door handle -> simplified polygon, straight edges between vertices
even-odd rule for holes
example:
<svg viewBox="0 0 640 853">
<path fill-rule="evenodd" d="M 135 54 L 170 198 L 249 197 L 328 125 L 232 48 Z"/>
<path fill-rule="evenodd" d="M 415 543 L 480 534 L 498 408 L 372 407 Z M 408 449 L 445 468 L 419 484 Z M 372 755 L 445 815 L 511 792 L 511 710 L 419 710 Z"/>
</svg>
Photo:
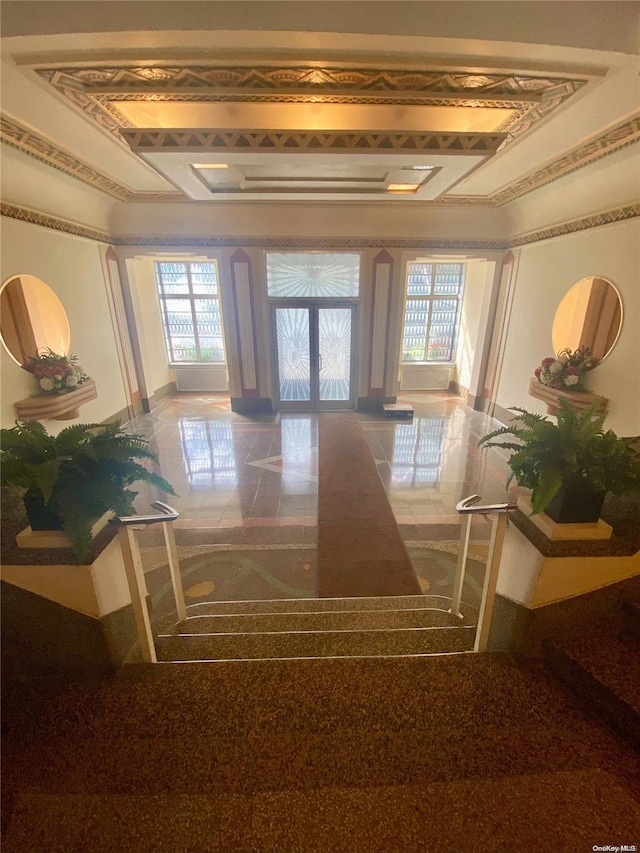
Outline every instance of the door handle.
<svg viewBox="0 0 640 853">
<path fill-rule="evenodd" d="M 320 372 L 322 369 L 322 357 L 319 353 L 318 360 L 318 366 Z"/>
</svg>

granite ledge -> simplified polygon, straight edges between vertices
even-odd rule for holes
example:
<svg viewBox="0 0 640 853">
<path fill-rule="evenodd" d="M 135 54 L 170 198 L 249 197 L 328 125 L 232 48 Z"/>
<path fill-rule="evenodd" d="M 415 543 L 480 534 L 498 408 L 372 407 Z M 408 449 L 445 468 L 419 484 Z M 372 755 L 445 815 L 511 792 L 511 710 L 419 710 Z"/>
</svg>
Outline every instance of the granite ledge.
<svg viewBox="0 0 640 853">
<path fill-rule="evenodd" d="M 545 557 L 610 557 L 633 556 L 638 552 L 640 545 L 636 538 L 621 534 L 620 525 L 616 531 L 616 525 L 609 517 L 608 522 L 613 525 L 613 532 L 610 540 L 549 540 L 542 531 L 529 520 L 518 508 L 510 519 L 514 525 L 537 549 Z"/>
</svg>

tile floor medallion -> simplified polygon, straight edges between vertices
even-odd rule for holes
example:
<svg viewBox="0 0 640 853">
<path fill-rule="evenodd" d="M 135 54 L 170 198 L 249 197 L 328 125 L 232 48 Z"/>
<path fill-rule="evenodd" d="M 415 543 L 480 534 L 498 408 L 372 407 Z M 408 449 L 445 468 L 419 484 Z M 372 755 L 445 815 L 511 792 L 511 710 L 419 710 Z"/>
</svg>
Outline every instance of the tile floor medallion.
<svg viewBox="0 0 640 853">
<path fill-rule="evenodd" d="M 158 454 L 161 472 L 174 486 L 179 497 L 167 499 L 181 514 L 175 526 L 187 601 L 315 597 L 318 481 L 318 434 L 316 414 L 279 413 L 249 417 L 232 413 L 228 396 L 176 395 L 161 401 L 154 412 L 131 420 L 128 429 L 145 434 Z M 447 596 L 452 584 L 460 528 L 455 506 L 461 498 L 477 492 L 486 502 L 505 501 L 508 469 L 501 451 L 477 449 L 478 438 L 500 425 L 487 415 L 471 410 L 451 394 L 402 394 L 397 401 L 411 404 L 415 410 L 413 421 L 394 421 L 374 413 L 358 415 L 422 591 Z M 154 607 L 164 610 L 168 579 L 160 529 L 149 528 L 138 535 Z M 480 517 L 473 522 L 469 574 L 464 596 L 472 605 L 479 599 L 490 524 Z M 164 498 L 145 486 L 136 500 L 136 511 L 147 512 L 151 501 Z"/>
</svg>

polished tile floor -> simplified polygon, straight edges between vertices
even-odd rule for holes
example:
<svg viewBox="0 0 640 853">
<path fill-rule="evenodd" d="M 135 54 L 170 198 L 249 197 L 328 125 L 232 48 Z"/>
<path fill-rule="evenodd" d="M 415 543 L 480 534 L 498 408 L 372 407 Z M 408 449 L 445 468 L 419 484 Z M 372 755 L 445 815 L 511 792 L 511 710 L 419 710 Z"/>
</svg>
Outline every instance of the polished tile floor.
<svg viewBox="0 0 640 853">
<path fill-rule="evenodd" d="M 216 588 L 215 598 L 314 596 L 317 523 L 318 464 L 317 414 L 279 413 L 251 418 L 231 413 L 229 397 L 190 395 L 167 397 L 152 413 L 132 420 L 127 428 L 146 435 L 159 457 L 161 474 L 173 484 L 178 496 L 166 498 L 145 487 L 141 489 L 135 505 L 138 512 L 148 512 L 151 501 L 164 498 L 181 512 L 176 524 L 182 566 L 199 567 L 192 578 L 194 590 L 211 592 L 211 582 Z M 460 528 L 455 503 L 474 492 L 491 502 L 505 500 L 508 469 L 501 453 L 494 450 L 477 450 L 477 439 L 500 424 L 463 404 L 458 397 L 442 394 L 411 394 L 399 398 L 415 407 L 414 420 L 398 421 L 367 413 L 358 416 L 424 592 L 435 582 L 424 568 L 429 562 L 426 546 L 454 552 Z M 147 568 L 164 562 L 159 533 L 148 530 L 140 539 Z M 489 525 L 482 517 L 474 520 L 472 538 L 481 543 L 489 537 Z M 203 570 L 203 555 L 210 554 L 217 567 L 216 581 Z M 266 550 L 279 552 L 278 560 L 266 554 Z M 441 567 L 438 583 L 444 584 Z"/>
</svg>

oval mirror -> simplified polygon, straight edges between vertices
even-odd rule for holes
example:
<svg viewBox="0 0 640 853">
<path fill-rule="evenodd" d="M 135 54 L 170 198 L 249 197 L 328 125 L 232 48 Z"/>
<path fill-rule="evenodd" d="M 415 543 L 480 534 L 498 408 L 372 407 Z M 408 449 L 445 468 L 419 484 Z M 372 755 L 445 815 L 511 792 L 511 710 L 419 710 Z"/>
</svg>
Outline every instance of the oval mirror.
<svg viewBox="0 0 640 853">
<path fill-rule="evenodd" d="M 568 291 L 561 301 L 556 312 L 552 329 L 552 341 L 555 354 L 567 348 L 573 350 L 583 347 L 588 347 L 592 354 L 601 361 L 607 357 L 618 339 L 621 330 L 623 314 L 620 294 L 613 283 L 601 277 L 592 276 L 581 280 Z"/>
<path fill-rule="evenodd" d="M 68 354 L 70 344 L 70 327 L 66 312 L 56 293 L 43 281 L 31 275 L 12 276 L 0 288 L 0 333 L 4 346 L 15 361 L 21 365 L 41 350 L 49 348 L 58 354 Z"/>
</svg>

